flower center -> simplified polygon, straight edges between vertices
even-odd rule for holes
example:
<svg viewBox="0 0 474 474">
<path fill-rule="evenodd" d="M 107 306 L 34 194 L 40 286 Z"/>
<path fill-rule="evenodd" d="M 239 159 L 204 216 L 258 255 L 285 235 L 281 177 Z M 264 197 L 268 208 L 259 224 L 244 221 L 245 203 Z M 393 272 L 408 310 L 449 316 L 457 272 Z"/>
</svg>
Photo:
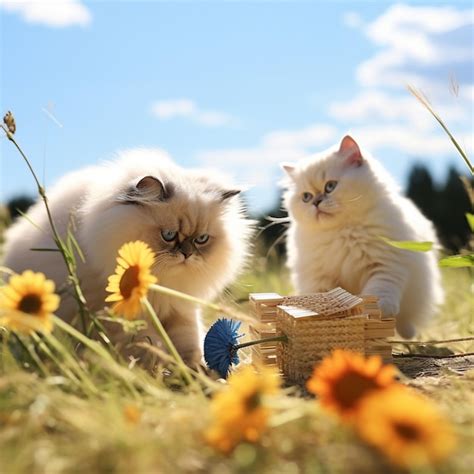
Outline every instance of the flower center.
<svg viewBox="0 0 474 474">
<path fill-rule="evenodd" d="M 354 372 L 349 372 L 334 384 L 333 392 L 334 397 L 341 406 L 346 409 L 352 408 L 366 393 L 379 387 L 373 379 Z"/>
<path fill-rule="evenodd" d="M 244 403 L 245 407 L 248 412 L 255 410 L 261 403 L 261 398 L 260 394 L 257 390 L 245 399 Z"/>
<path fill-rule="evenodd" d="M 30 314 L 38 314 L 42 306 L 42 301 L 38 294 L 26 294 L 19 303 L 18 308 L 19 311 Z"/>
<path fill-rule="evenodd" d="M 408 441 L 413 441 L 419 439 L 419 431 L 414 427 L 413 426 L 406 423 L 401 422 L 398 422 L 394 423 L 394 429 L 398 435 Z"/>
<path fill-rule="evenodd" d="M 138 287 L 140 283 L 138 278 L 139 272 L 139 266 L 132 266 L 126 269 L 120 280 L 119 287 L 120 292 L 124 299 L 128 299 L 131 295 L 134 288 Z"/>
</svg>

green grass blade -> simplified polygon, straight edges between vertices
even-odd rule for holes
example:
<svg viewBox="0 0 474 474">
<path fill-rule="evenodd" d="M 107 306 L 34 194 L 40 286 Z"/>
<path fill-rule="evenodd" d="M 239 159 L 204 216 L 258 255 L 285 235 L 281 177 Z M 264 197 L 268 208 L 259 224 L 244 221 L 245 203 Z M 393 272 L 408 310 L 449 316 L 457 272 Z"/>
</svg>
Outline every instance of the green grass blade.
<svg viewBox="0 0 474 474">
<path fill-rule="evenodd" d="M 72 253 L 73 253 L 75 249 L 80 258 L 83 263 L 85 263 L 85 258 L 83 253 L 78 243 L 71 230 L 68 233 L 68 245 L 71 244 L 70 248 Z"/>
<path fill-rule="evenodd" d="M 468 213 L 465 214 L 465 215 L 469 225 L 471 232 L 474 232 L 474 214 Z"/>
<path fill-rule="evenodd" d="M 465 267 L 474 267 L 474 254 L 470 254 L 468 255 L 456 255 L 450 256 L 443 258 L 438 262 L 441 267 L 454 267 L 458 268 Z"/>
<path fill-rule="evenodd" d="M 399 249 L 412 251 L 415 252 L 426 252 L 432 250 L 433 246 L 433 242 L 425 241 L 395 241 L 385 237 L 379 236 L 386 243 L 391 246 Z"/>
<path fill-rule="evenodd" d="M 446 133 L 465 162 L 471 174 L 474 174 L 474 168 L 469 159 L 466 153 L 449 130 L 446 125 L 441 118 L 435 111 L 431 105 L 426 97 L 419 91 L 412 87 L 413 86 L 408 85 L 407 87 L 409 91 L 431 114 L 441 126 Z"/>
</svg>

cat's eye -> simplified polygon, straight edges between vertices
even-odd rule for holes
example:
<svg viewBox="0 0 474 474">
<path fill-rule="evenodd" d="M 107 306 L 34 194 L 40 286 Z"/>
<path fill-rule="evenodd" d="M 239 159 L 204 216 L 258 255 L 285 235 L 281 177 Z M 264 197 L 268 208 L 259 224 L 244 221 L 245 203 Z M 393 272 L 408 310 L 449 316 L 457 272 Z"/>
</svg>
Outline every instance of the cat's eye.
<svg viewBox="0 0 474 474">
<path fill-rule="evenodd" d="M 304 192 L 303 194 L 302 192 L 302 199 L 304 203 L 310 202 L 313 198 L 313 194 L 308 192 Z"/>
<path fill-rule="evenodd" d="M 167 242 L 170 242 L 176 239 L 177 235 L 177 233 L 176 231 L 168 230 L 162 230 L 161 233 L 162 238 Z"/>
<path fill-rule="evenodd" d="M 327 181 L 325 185 L 325 191 L 326 193 L 330 193 L 335 189 L 337 185 L 337 181 L 333 180 L 329 180 L 331 181 Z"/>
<path fill-rule="evenodd" d="M 194 242 L 199 245 L 202 245 L 208 242 L 209 238 L 209 235 L 207 234 L 203 234 L 194 239 Z"/>
</svg>

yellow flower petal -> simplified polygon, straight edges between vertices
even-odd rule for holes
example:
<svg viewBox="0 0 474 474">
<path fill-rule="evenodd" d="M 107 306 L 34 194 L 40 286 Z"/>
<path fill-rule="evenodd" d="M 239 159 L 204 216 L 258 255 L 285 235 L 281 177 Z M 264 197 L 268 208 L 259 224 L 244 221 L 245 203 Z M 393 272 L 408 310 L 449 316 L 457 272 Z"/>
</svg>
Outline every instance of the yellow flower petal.
<svg viewBox="0 0 474 474">
<path fill-rule="evenodd" d="M 373 391 L 385 388 L 395 383 L 396 368 L 391 365 L 382 366 L 382 360 L 377 356 L 366 358 L 361 354 L 340 350 L 336 350 L 322 361 L 315 369 L 307 384 L 308 390 L 318 396 L 322 406 L 339 415 L 343 420 L 350 421 L 356 415 L 359 404 L 364 397 Z"/>
<path fill-rule="evenodd" d="M 150 284 L 157 281 L 156 277 L 150 273 L 155 257 L 153 252 L 147 244 L 141 241 L 125 243 L 118 251 L 117 266 L 113 275 L 109 276 L 106 291 L 112 293 L 104 300 L 107 302 L 115 302 L 112 308 L 112 311 L 129 319 L 136 318 L 141 311 L 141 300 L 147 293 Z"/>
<path fill-rule="evenodd" d="M 245 441 L 254 443 L 258 441 L 267 427 L 267 421 L 271 411 L 265 403 L 265 398 L 277 392 L 280 382 L 278 374 L 271 369 L 262 368 L 258 374 L 253 367 L 248 366 L 239 370 L 230 376 L 228 387 L 215 395 L 211 403 L 211 409 L 213 416 L 213 421 L 210 427 L 205 431 L 205 437 L 208 443 L 219 451 L 228 454 L 241 442 Z"/>
<path fill-rule="evenodd" d="M 23 332 L 28 334 L 34 331 L 50 332 L 53 326 L 51 315 L 59 306 L 60 300 L 59 296 L 54 293 L 55 286 L 53 281 L 47 279 L 43 273 L 35 273 L 30 270 L 26 270 L 20 275 L 16 274 L 11 277 L 7 285 L 1 288 L 0 295 L 0 304 L 1 324 L 14 331 Z"/>
<path fill-rule="evenodd" d="M 361 438 L 381 451 L 394 464 L 404 468 L 414 468 L 426 465 L 433 465 L 444 460 L 453 452 L 456 442 L 452 428 L 448 422 L 444 419 L 430 400 L 401 385 L 395 385 L 385 390 L 373 393 L 362 401 L 356 420 L 356 428 Z"/>
</svg>

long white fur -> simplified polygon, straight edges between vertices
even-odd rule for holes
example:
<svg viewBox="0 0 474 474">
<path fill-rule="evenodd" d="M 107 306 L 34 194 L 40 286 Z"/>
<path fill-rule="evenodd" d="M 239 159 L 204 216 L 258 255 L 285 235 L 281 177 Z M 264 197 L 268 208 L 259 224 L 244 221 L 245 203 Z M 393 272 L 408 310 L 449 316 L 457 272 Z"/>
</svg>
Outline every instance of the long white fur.
<svg viewBox="0 0 474 474">
<path fill-rule="evenodd" d="M 371 294 L 379 296 L 383 316 L 396 316 L 398 333 L 403 337 L 409 338 L 414 336 L 418 326 L 434 314 L 438 305 L 443 302 L 443 291 L 435 251 L 420 253 L 397 249 L 386 244 L 379 236 L 397 240 L 428 241 L 438 243 L 432 223 L 426 219 L 411 201 L 403 196 L 398 187 L 381 165 L 365 151 L 361 152 L 362 164 L 353 161 L 350 156 L 361 151 L 353 141 L 356 149 L 343 149 L 342 145 L 308 157 L 293 165 L 283 165 L 289 175 L 284 184 L 287 189 L 284 195 L 284 201 L 290 217 L 287 245 L 288 262 L 294 286 L 299 293 L 324 292 L 338 285 L 355 294 Z M 318 214 L 314 204 L 302 202 L 302 192 L 323 193 L 325 184 L 329 179 L 338 181 L 336 188 L 330 193 L 325 194 L 319 208 L 330 215 Z"/>
<path fill-rule="evenodd" d="M 251 222 L 245 218 L 239 198 L 233 197 L 223 201 L 220 192 L 229 188 L 226 179 L 209 171 L 184 170 L 173 163 L 165 153 L 154 150 L 141 149 L 121 154 L 118 160 L 78 171 L 65 176 L 48 193 L 49 205 L 60 234 L 65 237 L 72 221 L 75 236 L 86 258 L 85 264 L 79 261 L 78 275 L 90 310 L 95 311 L 103 308 L 108 275 L 114 273 L 118 248 L 126 242 L 140 239 L 146 242 L 158 253 L 153 271 L 162 285 L 205 299 L 212 299 L 228 285 L 242 268 L 248 254 L 248 244 L 251 233 Z M 20 218 L 6 233 L 4 264 L 18 273 L 26 269 L 44 272 L 60 288 L 66 288 L 67 275 L 65 265 L 58 253 L 30 251 L 31 248 L 55 248 L 43 204 L 39 201 L 28 213 L 28 219 Z M 150 292 L 149 296 L 151 303 L 183 358 L 190 364 L 199 362 L 201 358 L 202 335 L 200 319 L 195 307 L 177 299 Z M 212 246 L 205 257 L 192 255 L 186 262 L 183 255 L 160 251 L 161 229 L 177 226 L 180 221 L 182 232 L 191 233 L 198 229 L 202 233 L 209 233 L 213 239 Z M 173 197 L 168 201 L 137 205 L 120 203 L 120 198 L 144 176 L 154 176 L 173 185 Z M 63 294 L 58 315 L 71 322 L 77 315 L 77 305 L 69 290 L 69 294 Z M 160 345 L 157 335 L 150 324 L 147 329 L 141 332 L 138 339 Z M 125 347 L 131 341 L 115 324 L 114 339 Z"/>
</svg>

